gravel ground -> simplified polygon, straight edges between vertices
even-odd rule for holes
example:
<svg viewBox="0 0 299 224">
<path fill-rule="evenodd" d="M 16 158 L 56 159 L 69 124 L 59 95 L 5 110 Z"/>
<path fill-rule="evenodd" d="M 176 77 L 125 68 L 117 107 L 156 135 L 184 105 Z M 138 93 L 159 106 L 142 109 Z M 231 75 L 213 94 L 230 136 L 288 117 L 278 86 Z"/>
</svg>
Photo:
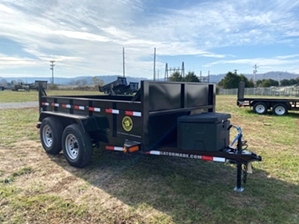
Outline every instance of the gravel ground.
<svg viewBox="0 0 299 224">
<path fill-rule="evenodd" d="M 38 102 L 36 101 L 32 101 L 34 102 L 20 102 L 4 103 L 0 103 L 0 109 L 8 109 L 21 108 L 38 107 Z"/>
</svg>

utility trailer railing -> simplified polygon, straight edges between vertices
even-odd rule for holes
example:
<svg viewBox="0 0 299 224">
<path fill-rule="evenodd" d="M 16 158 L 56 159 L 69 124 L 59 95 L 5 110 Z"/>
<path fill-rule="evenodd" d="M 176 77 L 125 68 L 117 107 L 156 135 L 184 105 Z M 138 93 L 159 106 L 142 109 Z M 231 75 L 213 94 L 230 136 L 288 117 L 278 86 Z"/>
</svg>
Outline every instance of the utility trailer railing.
<svg viewBox="0 0 299 224">
<path fill-rule="evenodd" d="M 39 108 L 40 114 L 37 126 L 40 130 L 40 136 L 43 147 L 48 154 L 56 154 L 63 150 L 64 155 L 69 164 L 76 167 L 84 167 L 90 162 L 93 146 L 100 146 L 106 150 L 128 153 L 138 153 L 146 155 L 155 155 L 172 156 L 197 159 L 206 161 L 225 162 L 237 164 L 237 180 L 236 191 L 242 191 L 241 178 L 245 182 L 252 161 L 262 161 L 261 157 L 247 150 L 247 142 L 242 140 L 242 130 L 233 125 L 227 120 L 231 115 L 215 113 L 215 86 L 211 84 L 176 82 L 166 82 L 142 81 L 140 89 L 134 96 L 102 95 L 67 96 L 47 96 L 43 88 L 39 85 Z M 237 129 L 238 134 L 230 145 L 229 143 L 229 132 L 232 127 Z M 242 174 L 242 165 L 245 169 Z"/>
</svg>

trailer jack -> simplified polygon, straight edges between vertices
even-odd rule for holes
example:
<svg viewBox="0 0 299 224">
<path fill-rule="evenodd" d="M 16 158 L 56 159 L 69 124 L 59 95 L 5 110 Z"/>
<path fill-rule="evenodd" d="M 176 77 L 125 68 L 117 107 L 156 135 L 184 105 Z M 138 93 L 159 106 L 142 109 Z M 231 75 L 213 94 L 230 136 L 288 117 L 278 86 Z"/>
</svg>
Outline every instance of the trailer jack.
<svg viewBox="0 0 299 224">
<path fill-rule="evenodd" d="M 243 184 L 246 184 L 247 179 L 247 175 L 248 173 L 252 173 L 252 166 L 251 161 L 261 161 L 262 157 L 255 154 L 246 150 L 248 146 L 246 141 L 242 140 L 243 135 L 242 133 L 242 129 L 239 127 L 234 125 L 230 125 L 229 129 L 232 127 L 236 128 L 238 132 L 237 136 L 236 136 L 232 142 L 232 143 L 229 148 L 234 155 L 236 156 L 234 160 L 230 162 L 236 163 L 237 169 L 237 182 L 234 191 L 238 192 L 242 192 L 244 191 L 244 187 L 242 187 L 242 174 L 243 176 Z M 234 150 L 233 146 L 237 141 L 237 146 Z"/>
</svg>

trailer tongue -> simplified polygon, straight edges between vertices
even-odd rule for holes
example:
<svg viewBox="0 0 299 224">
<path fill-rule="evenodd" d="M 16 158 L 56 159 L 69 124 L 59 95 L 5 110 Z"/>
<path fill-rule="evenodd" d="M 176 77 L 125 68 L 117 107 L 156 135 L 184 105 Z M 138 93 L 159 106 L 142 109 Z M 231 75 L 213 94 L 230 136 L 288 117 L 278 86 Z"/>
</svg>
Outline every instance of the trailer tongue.
<svg viewBox="0 0 299 224">
<path fill-rule="evenodd" d="M 125 153 L 139 153 L 147 155 L 155 155 L 172 156 L 196 159 L 207 161 L 235 163 L 237 167 L 237 180 L 236 191 L 243 191 L 242 182 L 242 175 L 244 184 L 248 173 L 251 169 L 251 162 L 262 161 L 261 157 L 247 150 L 247 143 L 242 138 L 242 129 L 229 123 L 230 114 L 220 113 L 215 113 L 215 86 L 211 84 L 171 82 L 142 81 L 140 89 L 135 95 L 95 95 L 73 96 L 47 96 L 41 85 L 39 89 L 39 101 L 40 113 L 38 127 L 40 131 L 41 142 L 46 152 L 50 154 L 56 154 L 63 150 L 64 155 L 69 164 L 76 167 L 85 167 L 89 162 L 95 145 L 111 151 L 121 151 Z M 230 142 L 230 128 L 236 128 L 238 135 Z"/>
</svg>

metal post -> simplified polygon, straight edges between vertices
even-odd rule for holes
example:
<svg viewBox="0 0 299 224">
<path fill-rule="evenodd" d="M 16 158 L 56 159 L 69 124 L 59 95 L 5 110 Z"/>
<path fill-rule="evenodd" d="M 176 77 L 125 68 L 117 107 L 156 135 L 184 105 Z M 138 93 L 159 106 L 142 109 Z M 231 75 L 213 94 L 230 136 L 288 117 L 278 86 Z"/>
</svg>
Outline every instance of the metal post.
<svg viewBox="0 0 299 224">
<path fill-rule="evenodd" d="M 125 49 L 123 46 L 123 77 L 125 77 Z"/>
<path fill-rule="evenodd" d="M 153 75 L 153 79 L 155 82 L 156 78 L 156 48 L 154 48 L 154 62 Z"/>
<path fill-rule="evenodd" d="M 52 64 L 50 64 L 50 68 L 52 71 L 52 85 L 54 85 L 54 69 L 55 63 L 54 65 L 55 61 L 53 60 L 49 62 Z"/>
</svg>

